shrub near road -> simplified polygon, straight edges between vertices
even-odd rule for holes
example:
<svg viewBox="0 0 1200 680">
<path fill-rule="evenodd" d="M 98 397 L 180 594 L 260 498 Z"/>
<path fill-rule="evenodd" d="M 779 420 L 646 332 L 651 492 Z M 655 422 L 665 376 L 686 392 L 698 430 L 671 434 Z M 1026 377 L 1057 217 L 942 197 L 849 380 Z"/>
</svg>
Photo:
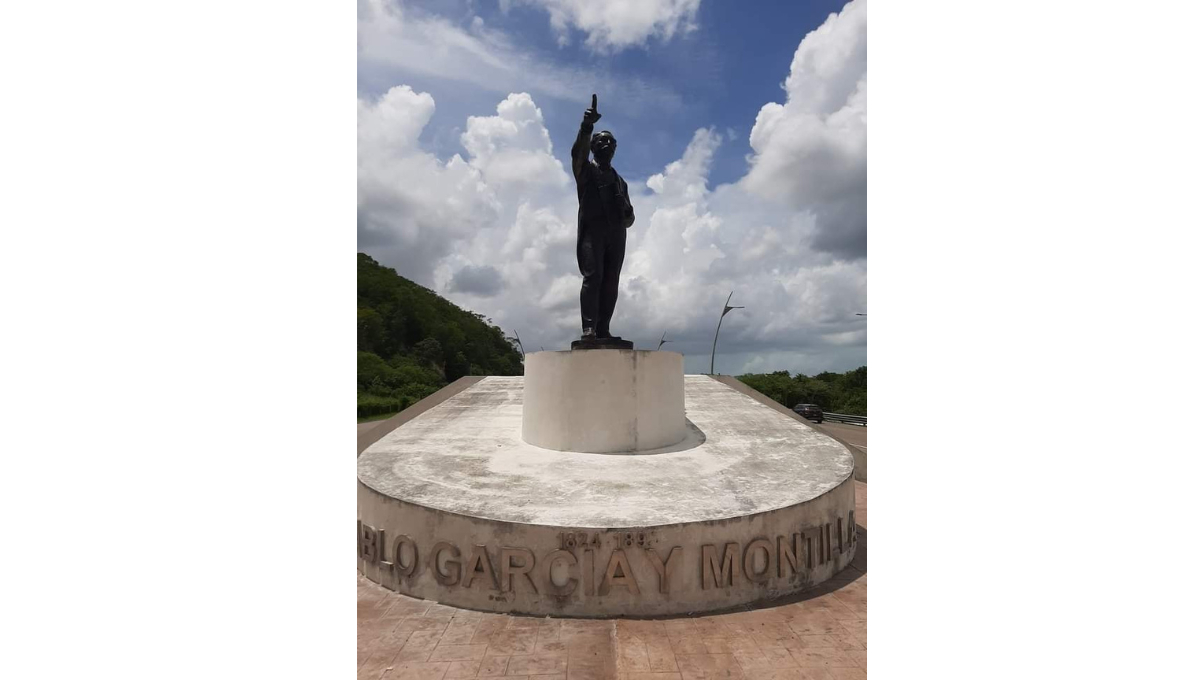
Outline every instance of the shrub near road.
<svg viewBox="0 0 1200 680">
<path fill-rule="evenodd" d="M 801 403 L 818 405 L 824 412 L 867 416 L 867 368 L 864 366 L 841 374 L 826 372 L 810 377 L 798 374 L 793 377 L 786 370 L 767 374 L 748 374 L 737 377 L 742 382 L 790 409 Z"/>
<path fill-rule="evenodd" d="M 500 329 L 483 316 L 462 309 L 433 292 L 403 277 L 364 254 L 358 253 L 358 357 L 357 366 L 358 418 L 397 412 L 464 375 L 520 375 L 524 372 L 520 354 Z"/>
</svg>

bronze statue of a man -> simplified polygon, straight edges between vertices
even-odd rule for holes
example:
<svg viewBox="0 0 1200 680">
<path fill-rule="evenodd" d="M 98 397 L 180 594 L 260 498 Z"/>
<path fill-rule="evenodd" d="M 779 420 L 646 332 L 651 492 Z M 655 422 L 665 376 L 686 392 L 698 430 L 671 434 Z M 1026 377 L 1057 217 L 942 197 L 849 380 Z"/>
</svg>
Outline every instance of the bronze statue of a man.
<svg viewBox="0 0 1200 680">
<path fill-rule="evenodd" d="M 621 338 L 611 335 L 609 326 L 618 294 L 619 277 L 625 253 L 626 231 L 634 222 L 634 212 L 628 197 L 627 184 L 610 164 L 617 145 L 615 137 L 607 130 L 592 135 L 594 125 L 601 117 L 597 110 L 597 99 L 594 93 L 590 108 L 585 111 L 582 123 L 571 152 L 573 173 L 576 180 L 579 205 L 577 235 L 577 260 L 583 280 L 580 296 L 582 324 L 582 342 L 608 341 L 617 342 Z M 589 149 L 595 160 L 589 160 Z"/>
</svg>

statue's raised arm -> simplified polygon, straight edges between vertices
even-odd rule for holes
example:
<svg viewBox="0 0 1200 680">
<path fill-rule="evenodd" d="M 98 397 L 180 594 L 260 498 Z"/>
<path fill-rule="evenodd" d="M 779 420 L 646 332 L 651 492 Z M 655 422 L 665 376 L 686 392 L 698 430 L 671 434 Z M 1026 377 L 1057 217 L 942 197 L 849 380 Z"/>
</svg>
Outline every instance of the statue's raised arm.
<svg viewBox="0 0 1200 680">
<path fill-rule="evenodd" d="M 573 172 L 578 182 L 584 165 L 587 163 L 591 136 L 594 124 L 601 118 L 601 114 L 597 111 L 597 95 L 593 94 L 590 108 L 585 110 L 581 127 L 571 151 Z"/>
</svg>

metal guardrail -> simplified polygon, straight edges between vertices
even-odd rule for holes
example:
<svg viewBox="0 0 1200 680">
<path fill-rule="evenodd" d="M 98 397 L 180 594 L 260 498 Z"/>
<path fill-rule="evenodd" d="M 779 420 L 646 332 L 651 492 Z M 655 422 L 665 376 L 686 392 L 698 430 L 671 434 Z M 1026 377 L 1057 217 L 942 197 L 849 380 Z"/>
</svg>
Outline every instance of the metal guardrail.
<svg viewBox="0 0 1200 680">
<path fill-rule="evenodd" d="M 867 417 L 863 416 L 846 414 L 841 414 L 825 412 L 824 415 L 824 419 L 831 421 L 842 422 L 861 425 L 865 427 L 867 424 Z"/>
</svg>

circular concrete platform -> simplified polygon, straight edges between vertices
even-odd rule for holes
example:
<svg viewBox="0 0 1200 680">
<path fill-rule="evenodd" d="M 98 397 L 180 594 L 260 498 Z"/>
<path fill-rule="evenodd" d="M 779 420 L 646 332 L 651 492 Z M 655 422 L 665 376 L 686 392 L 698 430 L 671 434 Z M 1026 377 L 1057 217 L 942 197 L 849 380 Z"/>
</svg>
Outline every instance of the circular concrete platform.
<svg viewBox="0 0 1200 680">
<path fill-rule="evenodd" d="M 522 441 L 523 378 L 488 377 L 381 438 L 359 456 L 359 569 L 366 577 L 399 592 L 457 606 L 493 611 L 572 616 L 639 616 L 713 611 L 790 594 L 826 580 L 853 559 L 855 547 L 853 459 L 849 451 L 830 438 L 706 376 L 686 376 L 684 386 L 688 433 L 682 443 L 632 456 L 545 450 Z"/>
</svg>

